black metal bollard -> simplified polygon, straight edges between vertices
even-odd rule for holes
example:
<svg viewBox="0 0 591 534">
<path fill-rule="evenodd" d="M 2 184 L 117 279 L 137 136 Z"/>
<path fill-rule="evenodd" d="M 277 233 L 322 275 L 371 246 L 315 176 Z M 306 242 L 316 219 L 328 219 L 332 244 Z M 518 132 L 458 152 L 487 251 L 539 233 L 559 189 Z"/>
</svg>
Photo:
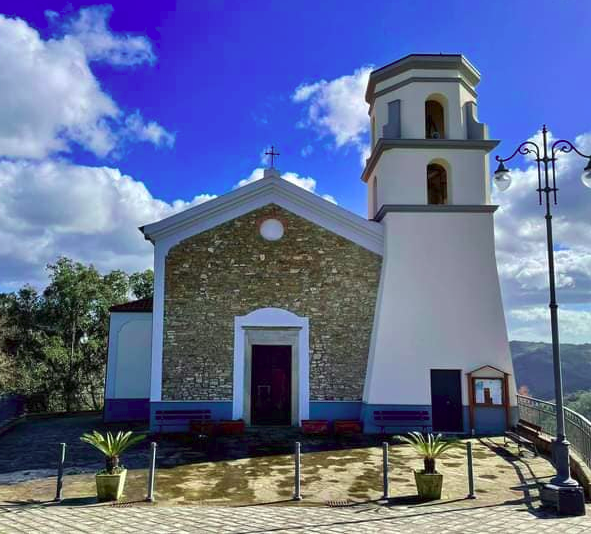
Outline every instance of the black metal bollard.
<svg viewBox="0 0 591 534">
<path fill-rule="evenodd" d="M 57 502 L 61 502 L 63 498 L 63 480 L 64 468 L 66 449 L 66 443 L 60 443 L 60 455 L 58 461 L 57 485 L 56 490 L 56 495 L 54 500 Z"/>
<path fill-rule="evenodd" d="M 157 444 L 154 442 L 151 443 L 150 460 L 149 473 L 148 480 L 148 484 L 147 501 L 152 502 L 155 500 L 154 495 L 155 475 L 156 465 L 156 456 Z"/>
<path fill-rule="evenodd" d="M 388 450 L 388 445 L 387 441 L 382 443 L 383 455 L 383 499 L 389 499 L 389 479 L 388 475 L 389 471 Z"/>
<path fill-rule="evenodd" d="M 302 500 L 301 491 L 301 464 L 301 446 L 300 442 L 295 442 L 295 451 L 294 458 L 295 462 L 294 483 L 294 493 L 293 500 Z"/>
<path fill-rule="evenodd" d="M 467 450 L 467 457 L 468 479 L 469 491 L 467 497 L 469 499 L 476 499 L 474 484 L 473 462 L 472 449 L 472 444 L 469 440 L 466 444 Z"/>
</svg>

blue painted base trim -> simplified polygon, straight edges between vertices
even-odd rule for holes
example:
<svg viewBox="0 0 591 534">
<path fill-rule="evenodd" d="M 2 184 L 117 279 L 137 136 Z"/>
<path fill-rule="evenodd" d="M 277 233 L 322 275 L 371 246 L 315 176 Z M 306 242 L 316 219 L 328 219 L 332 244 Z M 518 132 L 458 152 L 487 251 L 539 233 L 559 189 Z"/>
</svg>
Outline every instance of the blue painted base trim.
<svg viewBox="0 0 591 534">
<path fill-rule="evenodd" d="M 507 430 L 505 408 L 503 407 L 475 407 L 475 433 L 478 435 L 498 435 L 503 433 Z M 510 407 L 510 417 L 509 426 L 513 426 L 519 418 L 518 411 L 518 407 Z"/>
<path fill-rule="evenodd" d="M 104 410 L 104 421 L 108 423 L 115 422 L 142 421 L 148 422 L 150 415 L 149 399 L 105 399 Z"/>
<path fill-rule="evenodd" d="M 154 432 L 160 431 L 160 427 L 156 424 L 155 417 L 156 411 L 167 410 L 189 410 L 206 409 L 211 410 L 211 416 L 212 420 L 232 420 L 232 401 L 156 401 L 150 403 L 150 430 Z M 186 422 L 179 421 L 179 426 L 167 426 L 162 429 L 162 432 L 184 432 L 188 431 L 189 417 Z"/>
<path fill-rule="evenodd" d="M 505 415 L 505 411 L 503 407 L 496 408 L 476 408 L 475 413 L 475 431 L 476 435 L 498 435 L 503 434 L 506 429 Z M 380 433 L 380 428 L 373 423 L 373 410 L 421 410 L 428 411 L 431 420 L 424 422 L 432 427 L 432 409 L 431 405 L 404 405 L 400 404 L 382 405 L 371 405 L 363 403 L 361 410 L 361 419 L 364 424 L 364 433 Z M 463 434 L 470 434 L 472 429 L 470 427 L 469 406 L 462 406 L 462 418 Z M 410 431 L 421 431 L 423 427 L 397 427 L 393 426 L 386 429 L 386 433 L 406 433 Z M 513 418 L 516 418 L 516 412 L 513 412 Z"/>
<path fill-rule="evenodd" d="M 105 401 L 105 421 L 116 421 L 147 420 L 149 415 L 151 431 L 160 431 L 155 421 L 155 414 L 157 410 L 207 409 L 211 410 L 212 420 L 232 420 L 232 401 L 160 401 L 148 403 L 147 399 L 119 399 Z M 380 428 L 373 423 L 373 410 L 423 410 L 429 413 L 430 419 L 432 412 L 431 405 L 375 404 L 370 405 L 359 401 L 310 401 L 309 412 L 309 418 L 333 421 L 339 419 L 362 420 L 364 433 L 380 433 Z M 477 408 L 475 412 L 475 431 L 477 435 L 500 435 L 506 430 L 504 408 L 498 408 Z M 422 426 L 412 427 L 403 426 L 401 427 L 387 427 L 386 432 L 390 434 L 404 433 L 415 430 L 422 431 Z M 471 432 L 469 420 L 469 406 L 463 406 L 463 428 L 466 435 Z M 164 427 L 163 432 L 186 432 L 189 420 L 176 426 Z M 512 410 L 512 416 L 516 421 L 518 417 L 518 410 L 515 406 Z M 130 418 L 129 412 L 139 418 Z M 432 425 L 431 419 L 425 424 Z M 108 412 L 112 419 L 107 419 Z M 144 403 L 143 409 L 140 403 Z"/>
<path fill-rule="evenodd" d="M 331 421 L 336 419 L 353 420 L 360 420 L 362 401 L 310 401 L 309 408 L 309 418 L 314 419 L 327 420 Z"/>
<path fill-rule="evenodd" d="M 478 435 L 485 434 L 499 434 L 505 432 L 505 423 L 506 417 L 505 412 L 505 408 L 501 406 L 502 407 L 475 407 L 474 416 L 475 433 Z"/>
</svg>

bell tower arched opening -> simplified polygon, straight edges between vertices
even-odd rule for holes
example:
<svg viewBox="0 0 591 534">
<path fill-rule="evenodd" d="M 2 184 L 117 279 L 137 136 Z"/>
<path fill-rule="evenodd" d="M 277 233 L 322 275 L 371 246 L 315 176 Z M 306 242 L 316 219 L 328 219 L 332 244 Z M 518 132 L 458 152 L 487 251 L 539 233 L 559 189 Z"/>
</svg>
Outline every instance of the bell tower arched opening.
<svg viewBox="0 0 591 534">
<path fill-rule="evenodd" d="M 429 97 L 425 103 L 425 137 L 428 139 L 443 139 L 446 137 L 445 124 L 445 109 L 444 105 L 440 100 L 442 99 L 435 99 L 435 97 Z"/>
<path fill-rule="evenodd" d="M 448 204 L 448 178 L 446 169 L 440 163 L 432 163 L 427 166 L 427 198 L 428 204 L 441 205 Z"/>
</svg>

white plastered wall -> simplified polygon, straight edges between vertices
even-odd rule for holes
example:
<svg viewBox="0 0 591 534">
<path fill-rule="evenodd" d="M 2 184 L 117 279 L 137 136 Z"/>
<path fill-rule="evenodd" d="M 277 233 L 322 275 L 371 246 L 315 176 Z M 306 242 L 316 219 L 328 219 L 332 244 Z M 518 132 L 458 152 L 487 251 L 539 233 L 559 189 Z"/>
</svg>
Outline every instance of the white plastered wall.
<svg viewBox="0 0 591 534">
<path fill-rule="evenodd" d="M 370 350 L 369 363 L 364 392 L 364 402 L 370 404 L 431 405 L 430 369 L 461 369 L 462 375 L 484 365 L 492 365 L 510 374 L 510 403 L 515 404 L 515 383 L 503 311 L 494 250 L 493 217 L 491 213 L 397 213 L 387 213 L 383 221 L 385 228 L 385 251 Z M 463 404 L 468 405 L 467 386 L 463 378 Z"/>
<path fill-rule="evenodd" d="M 152 313 L 126 312 L 112 312 L 110 321 L 106 392 L 106 399 L 144 399 L 150 397 L 150 377 L 152 318 Z"/>
<path fill-rule="evenodd" d="M 460 82 L 461 74 L 457 71 L 420 70 L 414 69 L 376 84 L 375 92 L 378 92 L 398 84 L 409 78 L 453 78 L 455 81 L 421 81 L 408 84 L 377 97 L 372 107 L 371 118 L 375 120 L 377 138 L 382 137 L 383 127 L 388 121 L 388 103 L 397 100 L 401 100 L 401 137 L 408 139 L 425 139 L 425 102 L 431 95 L 442 95 L 445 99 L 445 139 L 467 139 L 467 128 L 464 115 L 462 111 L 466 102 L 476 101 L 475 97 Z"/>
<path fill-rule="evenodd" d="M 448 175 L 448 204 L 481 205 L 487 203 L 488 197 L 486 182 L 487 158 L 484 150 L 398 148 L 384 151 L 374 169 L 373 176 L 378 176 L 378 206 L 389 204 L 427 204 L 427 165 L 432 162 L 444 162 Z M 374 200 L 370 198 L 370 207 Z"/>
</svg>

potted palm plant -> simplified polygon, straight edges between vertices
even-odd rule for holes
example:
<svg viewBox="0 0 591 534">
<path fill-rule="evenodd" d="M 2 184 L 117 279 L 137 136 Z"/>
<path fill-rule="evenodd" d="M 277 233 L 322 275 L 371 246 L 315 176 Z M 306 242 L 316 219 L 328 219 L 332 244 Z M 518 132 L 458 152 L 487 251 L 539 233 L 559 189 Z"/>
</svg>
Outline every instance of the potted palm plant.
<svg viewBox="0 0 591 534">
<path fill-rule="evenodd" d="M 441 498 L 443 475 L 436 471 L 436 459 L 449 449 L 461 446 L 461 441 L 454 439 L 444 439 L 440 433 L 436 437 L 429 433 L 426 437 L 418 432 L 410 432 L 408 436 L 397 436 L 400 440 L 412 446 L 418 454 L 422 456 L 424 465 L 424 469 L 419 471 L 414 471 L 415 480 L 419 497 L 426 500 L 436 500 Z"/>
<path fill-rule="evenodd" d="M 111 432 L 107 432 L 104 436 L 96 430 L 91 433 L 93 434 L 86 433 L 81 436 L 81 441 L 88 443 L 97 449 L 105 455 L 106 468 L 96 474 L 97 496 L 99 501 L 103 501 L 118 500 L 122 495 L 125 483 L 127 471 L 124 466 L 119 464 L 120 455 L 127 449 L 145 438 L 145 435 L 133 435 L 132 431 L 124 432 L 119 432 L 114 437 Z"/>
</svg>

